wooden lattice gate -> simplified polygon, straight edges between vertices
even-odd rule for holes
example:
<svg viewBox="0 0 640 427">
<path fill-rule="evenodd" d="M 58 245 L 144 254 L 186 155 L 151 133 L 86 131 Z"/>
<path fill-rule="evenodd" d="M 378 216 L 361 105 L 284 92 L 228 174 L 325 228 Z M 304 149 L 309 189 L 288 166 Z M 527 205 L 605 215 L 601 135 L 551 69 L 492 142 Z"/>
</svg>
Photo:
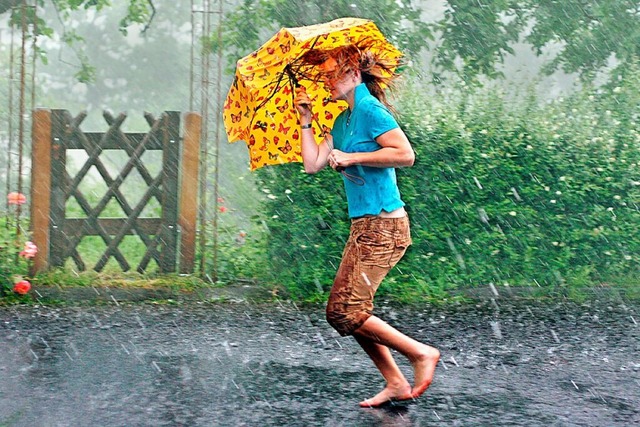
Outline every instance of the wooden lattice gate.
<svg viewBox="0 0 640 427">
<path fill-rule="evenodd" d="M 32 239 L 40 250 L 34 261 L 34 271 L 63 266 L 70 257 L 78 269 L 85 270 L 86 264 L 77 248 L 84 236 L 99 236 L 107 247 L 93 268 L 100 272 L 112 256 L 124 272 L 132 268 L 119 247 L 126 235 L 137 235 L 147 248 L 135 270 L 143 273 L 153 259 L 163 273 L 175 272 L 178 261 L 180 273 L 193 272 L 195 256 L 198 174 L 201 118 L 197 113 L 185 114 L 184 138 L 180 137 L 180 114 L 176 112 L 165 112 L 156 120 L 149 114 L 144 115 L 150 127 L 149 133 L 125 133 L 119 130 L 127 115 L 114 117 L 105 111 L 104 117 L 110 128 L 104 133 L 82 132 L 80 125 L 87 115 L 83 113 L 74 118 L 65 110 L 38 109 L 34 111 L 31 198 L 31 219 Z M 91 168 L 97 171 L 107 188 L 106 194 L 92 206 L 79 186 Z M 146 190 L 136 205 L 131 205 L 119 187 L 134 169 L 146 185 Z M 128 159 L 114 178 L 99 156 L 105 150 L 125 150 Z M 140 158 L 148 150 L 162 150 L 162 169 L 156 176 L 152 175 Z M 75 176 L 70 176 L 67 166 L 67 150 L 83 150 L 88 157 Z M 113 199 L 120 206 L 126 217 L 108 218 L 100 215 Z M 157 217 L 139 217 L 147 204 L 155 197 L 162 213 Z M 71 218 L 67 216 L 67 204 L 73 197 L 84 213 L 83 217 Z"/>
</svg>

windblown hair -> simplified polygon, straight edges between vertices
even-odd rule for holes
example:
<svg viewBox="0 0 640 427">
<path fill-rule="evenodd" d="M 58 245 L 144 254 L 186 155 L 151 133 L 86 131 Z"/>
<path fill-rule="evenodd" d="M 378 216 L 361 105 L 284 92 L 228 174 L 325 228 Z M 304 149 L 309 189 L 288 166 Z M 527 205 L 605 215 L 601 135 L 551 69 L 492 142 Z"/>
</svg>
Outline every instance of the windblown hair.
<svg viewBox="0 0 640 427">
<path fill-rule="evenodd" d="M 330 58 L 337 60 L 338 72 L 344 74 L 352 71 L 359 70 L 361 74 L 363 83 L 365 83 L 370 92 L 374 96 L 388 108 L 393 111 L 393 107 L 387 100 L 385 88 L 393 89 L 395 80 L 399 75 L 395 72 L 400 63 L 400 59 L 386 54 L 385 50 L 375 48 L 380 41 L 365 39 L 355 44 L 348 45 L 329 50 L 311 49 L 301 58 L 305 63 L 316 67 Z"/>
</svg>

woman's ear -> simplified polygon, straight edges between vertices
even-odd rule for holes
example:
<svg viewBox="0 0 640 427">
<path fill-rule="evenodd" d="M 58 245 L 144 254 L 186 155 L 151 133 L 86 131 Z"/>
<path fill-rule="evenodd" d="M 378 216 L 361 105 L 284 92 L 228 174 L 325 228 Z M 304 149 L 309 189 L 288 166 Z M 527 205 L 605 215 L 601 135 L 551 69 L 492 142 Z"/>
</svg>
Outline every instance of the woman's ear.
<svg viewBox="0 0 640 427">
<path fill-rule="evenodd" d="M 362 82 L 362 75 L 360 70 L 359 69 L 355 69 L 354 71 L 353 69 L 354 80 L 358 82 Z"/>
</svg>

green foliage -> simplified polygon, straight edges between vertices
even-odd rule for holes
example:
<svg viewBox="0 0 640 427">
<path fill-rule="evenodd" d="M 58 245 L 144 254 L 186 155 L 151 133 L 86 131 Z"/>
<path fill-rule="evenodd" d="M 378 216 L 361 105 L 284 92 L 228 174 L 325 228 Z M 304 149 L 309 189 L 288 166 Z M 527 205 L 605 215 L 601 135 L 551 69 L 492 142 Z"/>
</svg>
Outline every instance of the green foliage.
<svg viewBox="0 0 640 427">
<path fill-rule="evenodd" d="M 226 282 L 232 282 L 240 280 L 262 281 L 269 271 L 269 265 L 267 261 L 265 233 L 258 229 L 254 229 L 247 232 L 234 225 L 228 225 L 222 224 L 218 229 L 215 254 L 214 250 L 214 242 L 210 238 L 206 247 L 207 258 L 207 273 L 216 275 L 219 281 Z M 214 256 L 216 256 L 214 273 Z"/>
<path fill-rule="evenodd" d="M 463 287 L 485 286 L 490 283 L 572 289 L 638 277 L 640 246 L 638 204 L 640 200 L 640 182 L 637 178 L 640 164 L 640 130 L 637 106 L 640 70 L 636 67 L 632 78 L 609 91 L 589 90 L 540 106 L 531 95 L 522 104 L 508 103 L 496 88 L 483 90 L 461 87 L 460 91 L 430 97 L 427 104 L 422 87 L 412 85 L 402 99 L 400 120 L 417 153 L 415 167 L 398 170 L 398 179 L 412 222 L 413 245 L 379 291 L 402 298 L 439 297 Z M 348 227 L 343 190 L 338 176 L 329 170 L 315 176 L 302 174 L 300 164 L 260 170 L 263 185 L 273 197 L 266 199 L 266 223 L 269 230 L 268 252 L 275 279 L 297 297 L 308 297 L 328 289 L 337 266 Z"/>
<path fill-rule="evenodd" d="M 425 22 L 423 9 L 410 1 L 293 0 L 245 0 L 238 8 L 230 13 L 224 27 L 226 45 L 232 62 L 258 47 L 263 38 L 281 26 L 289 27 L 313 24 L 347 16 L 371 19 L 377 23 L 384 34 L 416 63 L 420 63 L 419 54 L 426 50 L 433 50 L 434 81 L 439 82 L 448 74 L 453 72 L 469 83 L 478 83 L 480 75 L 491 79 L 503 77 L 497 66 L 503 63 L 506 56 L 513 53 L 513 45 L 523 41 L 530 43 L 535 54 L 540 56 L 551 47 L 559 52 L 544 69 L 549 75 L 560 68 L 568 73 L 579 72 L 584 81 L 592 81 L 597 72 L 607 68 L 612 60 L 620 71 L 625 70 L 625 64 L 638 58 L 640 42 L 640 17 L 634 4 L 617 0 L 604 0 L 596 2 L 585 2 L 581 0 L 550 1 L 530 0 L 497 0 L 482 2 L 474 0 L 449 0 L 444 3 L 444 14 L 429 22 Z M 424 42 L 428 40 L 436 40 L 432 45 Z"/>
<path fill-rule="evenodd" d="M 443 19 L 435 24 L 435 29 L 441 36 L 442 41 L 438 48 L 434 61 L 439 71 L 458 71 L 465 81 L 474 81 L 479 74 L 492 78 L 503 77 L 496 69 L 496 64 L 502 63 L 506 54 L 513 54 L 512 43 L 517 41 L 525 23 L 517 14 L 519 0 L 510 0 L 490 1 L 478 8 L 478 2 L 474 0 L 450 0 Z M 461 69 L 455 64 L 458 59 L 462 60 Z M 435 80 L 439 80 L 443 77 L 437 72 Z"/>
<path fill-rule="evenodd" d="M 56 31 L 50 22 L 39 16 L 44 8 L 48 8 L 50 3 L 54 10 L 58 20 L 62 27 L 60 37 L 65 44 L 72 49 L 79 63 L 77 72 L 74 77 L 81 83 L 93 82 L 96 77 L 96 69 L 89 61 L 82 46 L 87 42 L 73 27 L 71 23 L 73 15 L 76 11 L 94 9 L 99 12 L 106 7 L 112 7 L 111 0 L 52 0 L 48 2 L 44 0 L 37 0 L 37 8 L 30 6 L 23 8 L 17 4 L 0 7 L 0 13 L 10 10 L 11 15 L 9 22 L 12 27 L 20 29 L 24 26 L 29 38 L 38 37 L 55 38 Z M 126 13 L 119 22 L 119 29 L 125 36 L 130 25 L 144 23 L 148 26 L 153 16 L 152 11 L 153 7 L 148 0 L 128 0 Z M 46 64 L 47 58 L 44 50 L 37 48 L 39 58 Z"/>
<path fill-rule="evenodd" d="M 135 23 L 140 24 L 148 23 L 151 19 L 152 13 L 150 9 L 150 2 L 147 0 L 129 0 L 129 2 L 126 16 L 121 19 L 119 26 L 120 31 L 126 36 L 128 32 L 128 27 Z"/>
<path fill-rule="evenodd" d="M 267 255 L 271 271 L 270 281 L 275 285 L 285 287 L 293 298 L 300 298 L 326 291 L 330 288 L 348 232 L 348 223 L 345 209 L 346 203 L 342 181 L 339 174 L 327 169 L 316 175 L 309 175 L 304 173 L 300 164 L 291 164 L 277 167 L 264 168 L 257 171 L 260 181 L 258 185 L 267 195 L 264 211 L 266 227 L 269 231 L 268 238 Z"/>
<path fill-rule="evenodd" d="M 612 57 L 623 64 L 637 59 L 640 54 L 640 14 L 638 14 L 637 3 L 615 0 L 588 2 L 577 0 L 559 2 L 551 1 L 536 1 L 530 0 L 525 2 L 525 7 L 529 10 L 531 20 L 534 24 L 531 33 L 524 39 L 532 44 L 539 55 L 548 43 L 561 40 L 566 44 L 559 54 L 549 65 L 546 70 L 549 74 L 559 68 L 569 73 L 578 71 L 584 79 L 592 80 L 596 72 L 607 66 Z"/>
<path fill-rule="evenodd" d="M 232 63 L 252 51 L 281 27 L 295 27 L 325 22 L 344 17 L 354 17 L 374 20 L 387 38 L 410 56 L 415 56 L 421 51 L 426 40 L 433 40 L 430 28 L 421 18 L 421 9 L 408 0 L 297 0 L 245 0 L 237 8 L 226 15 L 224 29 L 224 44 L 228 49 L 230 59 Z"/>
<path fill-rule="evenodd" d="M 26 275 L 28 271 L 28 264 L 26 260 L 18 255 L 22 247 L 23 243 L 15 238 L 15 225 L 11 224 L 10 217 L 6 216 L 0 225 L 0 296 L 8 295 L 13 296 L 18 300 L 22 297 L 14 296 L 12 289 L 14 284 L 18 281 L 20 277 Z"/>
</svg>

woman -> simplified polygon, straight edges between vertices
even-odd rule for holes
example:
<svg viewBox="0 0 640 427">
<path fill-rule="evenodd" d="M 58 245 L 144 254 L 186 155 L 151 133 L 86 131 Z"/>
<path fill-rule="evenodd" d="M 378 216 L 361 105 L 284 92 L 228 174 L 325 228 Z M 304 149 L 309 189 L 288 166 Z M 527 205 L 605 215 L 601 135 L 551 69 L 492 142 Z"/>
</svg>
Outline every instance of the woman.
<svg viewBox="0 0 640 427">
<path fill-rule="evenodd" d="M 295 104 L 300 116 L 303 164 L 306 173 L 316 173 L 328 165 L 343 174 L 351 222 L 351 229 L 327 304 L 327 321 L 343 336 L 352 335 L 372 360 L 386 381 L 386 387 L 378 394 L 359 403 L 363 407 L 376 407 L 389 402 L 413 399 L 421 396 L 431 383 L 440 354 L 438 350 L 408 337 L 372 314 L 374 295 L 381 281 L 404 254 L 411 242 L 408 218 L 396 184 L 395 167 L 413 166 L 414 153 L 406 136 L 390 113 L 383 89 L 394 76 L 386 63 L 365 48 L 352 45 L 312 56 L 319 67 L 322 81 L 334 100 L 345 100 L 349 107 L 336 118 L 331 134 L 327 134 L 321 144 L 316 144 L 313 136 L 311 102 L 303 87 L 296 89 Z M 409 359 L 414 369 L 414 385 L 410 384 L 397 366 L 390 349 L 396 350 Z"/>
</svg>

